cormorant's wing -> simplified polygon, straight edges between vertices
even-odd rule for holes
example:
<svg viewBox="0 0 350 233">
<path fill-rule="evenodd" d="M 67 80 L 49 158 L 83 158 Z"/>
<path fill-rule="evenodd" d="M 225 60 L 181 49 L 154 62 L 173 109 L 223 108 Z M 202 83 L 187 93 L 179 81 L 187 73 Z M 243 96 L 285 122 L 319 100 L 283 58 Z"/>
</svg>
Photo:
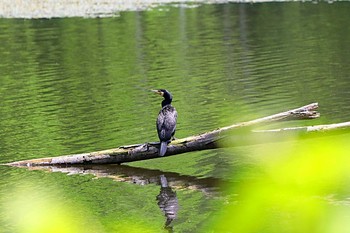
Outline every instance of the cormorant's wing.
<svg viewBox="0 0 350 233">
<path fill-rule="evenodd" d="M 157 120 L 157 127 L 158 135 L 161 141 L 166 141 L 170 140 L 176 128 L 177 114 L 177 113 L 174 107 L 168 105 L 164 107 L 163 107 L 159 113 Z"/>
</svg>

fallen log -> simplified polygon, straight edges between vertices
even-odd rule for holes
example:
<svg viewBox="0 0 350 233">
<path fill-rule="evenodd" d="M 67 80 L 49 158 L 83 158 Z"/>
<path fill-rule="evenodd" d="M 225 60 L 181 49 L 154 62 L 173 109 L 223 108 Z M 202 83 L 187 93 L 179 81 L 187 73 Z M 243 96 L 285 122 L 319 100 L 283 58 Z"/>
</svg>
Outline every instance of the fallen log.
<svg viewBox="0 0 350 233">
<path fill-rule="evenodd" d="M 246 128 L 264 123 L 269 123 L 284 120 L 314 119 L 319 117 L 319 113 L 315 111 L 318 107 L 318 103 L 313 103 L 308 105 L 269 116 L 245 122 L 235 124 L 205 133 L 172 141 L 168 146 L 165 156 L 169 156 L 189 152 L 217 148 L 226 146 L 227 144 L 221 142 L 233 131 L 240 128 Z M 6 165 L 15 166 L 38 166 L 61 165 L 88 164 L 118 164 L 135 161 L 157 158 L 159 158 L 158 154 L 159 142 L 154 142 L 152 143 L 148 143 L 124 146 L 112 149 L 94 152 L 61 156 L 56 157 L 42 158 L 7 163 Z"/>
</svg>

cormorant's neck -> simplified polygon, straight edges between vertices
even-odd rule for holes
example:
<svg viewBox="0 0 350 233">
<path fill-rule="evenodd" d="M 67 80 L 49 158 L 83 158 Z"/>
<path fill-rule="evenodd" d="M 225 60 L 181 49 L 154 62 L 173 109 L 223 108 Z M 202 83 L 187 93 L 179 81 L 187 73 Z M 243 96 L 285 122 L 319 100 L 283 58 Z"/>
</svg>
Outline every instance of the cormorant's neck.
<svg viewBox="0 0 350 233">
<path fill-rule="evenodd" d="M 171 97 L 170 100 L 168 97 L 166 100 L 165 98 L 162 102 L 162 107 L 167 106 L 165 105 L 170 105 L 172 101 Z"/>
</svg>

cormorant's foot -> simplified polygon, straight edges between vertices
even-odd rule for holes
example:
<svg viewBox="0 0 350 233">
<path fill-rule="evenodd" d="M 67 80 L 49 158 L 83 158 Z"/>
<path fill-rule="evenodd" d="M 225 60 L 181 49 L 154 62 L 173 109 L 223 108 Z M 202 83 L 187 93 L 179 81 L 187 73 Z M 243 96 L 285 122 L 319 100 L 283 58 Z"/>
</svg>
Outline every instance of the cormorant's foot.
<svg viewBox="0 0 350 233">
<path fill-rule="evenodd" d="M 152 147 L 159 147 L 160 143 L 161 142 L 145 142 L 144 145 L 147 149 L 147 151 Z"/>
<path fill-rule="evenodd" d="M 173 136 L 172 135 L 171 141 L 177 140 L 177 138 Z"/>
<path fill-rule="evenodd" d="M 147 152 L 148 151 L 151 145 L 149 142 L 145 142 L 144 144 L 146 148 Z"/>
</svg>

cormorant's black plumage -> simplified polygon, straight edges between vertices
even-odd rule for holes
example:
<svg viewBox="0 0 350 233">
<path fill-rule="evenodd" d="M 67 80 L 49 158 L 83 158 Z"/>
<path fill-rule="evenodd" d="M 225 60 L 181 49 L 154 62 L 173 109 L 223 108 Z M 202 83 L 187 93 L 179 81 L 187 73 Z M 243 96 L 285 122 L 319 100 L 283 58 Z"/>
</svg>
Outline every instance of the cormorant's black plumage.
<svg viewBox="0 0 350 233">
<path fill-rule="evenodd" d="M 159 113 L 156 124 L 157 128 L 158 136 L 160 140 L 160 144 L 159 155 L 163 157 L 166 152 L 167 148 L 167 145 L 170 141 L 173 136 L 174 136 L 176 128 L 177 116 L 177 112 L 175 108 L 171 105 L 172 100 L 172 96 L 171 93 L 166 90 L 162 89 L 154 91 L 158 94 L 159 94 L 165 98 L 162 102 L 162 108 Z"/>
</svg>

